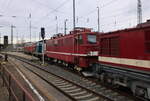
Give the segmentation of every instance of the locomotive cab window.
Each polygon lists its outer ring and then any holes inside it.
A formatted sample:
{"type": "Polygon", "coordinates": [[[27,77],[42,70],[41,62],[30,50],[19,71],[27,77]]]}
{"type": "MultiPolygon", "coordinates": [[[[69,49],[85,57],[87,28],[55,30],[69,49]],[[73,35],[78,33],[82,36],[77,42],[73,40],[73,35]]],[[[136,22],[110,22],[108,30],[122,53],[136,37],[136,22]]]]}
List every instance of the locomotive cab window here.
{"type": "Polygon", "coordinates": [[[97,43],[96,42],[96,35],[88,35],[87,38],[88,43],[93,44],[97,43]]]}

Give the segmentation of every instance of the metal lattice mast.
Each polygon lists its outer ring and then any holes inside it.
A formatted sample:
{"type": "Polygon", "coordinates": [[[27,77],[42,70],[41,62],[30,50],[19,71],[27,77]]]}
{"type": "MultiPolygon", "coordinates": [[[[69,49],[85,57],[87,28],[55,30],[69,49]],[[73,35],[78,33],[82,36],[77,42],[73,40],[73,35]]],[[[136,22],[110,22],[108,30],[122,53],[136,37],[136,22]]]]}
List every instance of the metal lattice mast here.
{"type": "Polygon", "coordinates": [[[137,9],[137,22],[138,24],[142,23],[142,5],[141,0],[138,0],[137,9]]]}

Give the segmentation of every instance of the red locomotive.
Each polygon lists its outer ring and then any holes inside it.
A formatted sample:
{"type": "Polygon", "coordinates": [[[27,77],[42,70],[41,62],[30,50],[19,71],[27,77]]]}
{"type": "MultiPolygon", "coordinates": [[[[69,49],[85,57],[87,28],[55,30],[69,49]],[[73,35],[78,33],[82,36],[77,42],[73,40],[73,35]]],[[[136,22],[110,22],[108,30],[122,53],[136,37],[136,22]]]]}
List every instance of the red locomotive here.
{"type": "Polygon", "coordinates": [[[150,26],[146,26],[150,23],[148,22],[137,26],[139,27],[135,28],[132,28],[118,31],[101,34],[100,34],[99,38],[100,46],[99,55],[97,64],[93,65],[97,73],[98,73],[102,80],[106,81],[108,83],[116,85],[119,85],[130,88],[133,92],[135,94],[144,98],[146,98],[150,99],[150,26]]]}
{"type": "Polygon", "coordinates": [[[46,54],[49,60],[50,59],[51,59],[60,63],[62,63],[66,65],[69,65],[69,67],[72,67],[80,71],[81,70],[85,68],[89,67],[90,64],[97,61],[98,53],[98,49],[97,32],[92,32],[91,29],[85,28],[75,28],[75,30],[70,32],[70,34],[66,35],[59,34],[52,38],[48,40],[47,39],[46,46],[46,54]]]}

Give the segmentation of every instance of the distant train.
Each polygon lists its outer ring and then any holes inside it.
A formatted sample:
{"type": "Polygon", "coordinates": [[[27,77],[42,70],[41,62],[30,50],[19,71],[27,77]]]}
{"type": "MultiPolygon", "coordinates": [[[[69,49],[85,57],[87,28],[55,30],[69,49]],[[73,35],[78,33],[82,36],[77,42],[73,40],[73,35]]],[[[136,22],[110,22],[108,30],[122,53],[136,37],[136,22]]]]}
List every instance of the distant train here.
{"type": "MultiPolygon", "coordinates": [[[[45,56],[47,60],[59,63],[61,63],[70,68],[73,68],[84,73],[86,73],[82,71],[87,71],[92,73],[103,82],[113,85],[117,85],[126,87],[131,89],[133,93],[137,96],[144,97],[142,98],[150,99],[150,21],[147,22],[139,25],[135,28],[131,28],[112,32],[104,33],[92,32],[91,29],[85,28],[77,28],[73,31],[66,35],[59,34],[54,37],[50,39],[45,41],[46,48],[45,51],[45,56]]],[[[31,53],[36,53],[37,49],[36,51],[38,45],[34,43],[34,44],[30,45],[30,49],[29,47],[25,47],[25,51],[31,53]]]]}
{"type": "MultiPolygon", "coordinates": [[[[39,42],[32,42],[34,43],[29,42],[25,44],[24,49],[24,53],[31,54],[38,57],[39,58],[43,57],[42,56],[43,48],[43,42],[41,41],[37,41],[39,42]]],[[[45,45],[44,51],[46,47],[45,44],[45,39],[44,41],[44,47],[45,45]]]]}

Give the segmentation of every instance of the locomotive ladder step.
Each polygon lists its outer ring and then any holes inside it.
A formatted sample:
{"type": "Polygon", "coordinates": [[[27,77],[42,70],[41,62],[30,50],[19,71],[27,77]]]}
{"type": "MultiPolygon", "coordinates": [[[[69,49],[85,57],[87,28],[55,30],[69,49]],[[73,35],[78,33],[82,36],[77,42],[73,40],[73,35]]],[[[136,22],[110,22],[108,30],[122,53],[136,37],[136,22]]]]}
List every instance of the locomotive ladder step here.
{"type": "Polygon", "coordinates": [[[86,91],[80,91],[82,92],[78,92],[70,94],[70,95],[74,96],[87,93],[86,91]]]}
{"type": "Polygon", "coordinates": [[[93,96],[93,95],[94,94],[90,93],[89,94],[77,96],[75,96],[75,99],[81,99],[93,96]]]}

